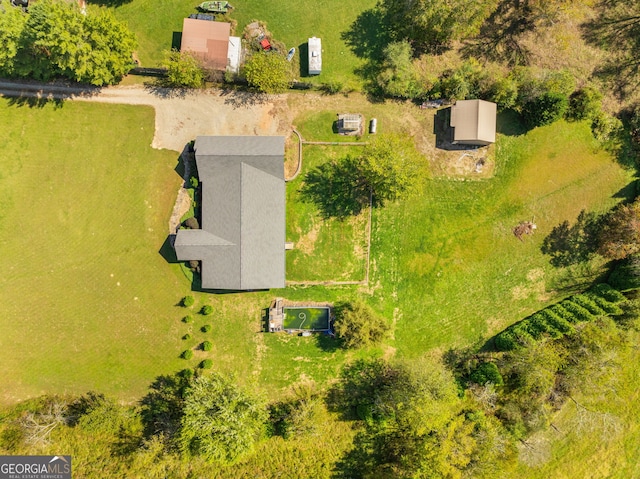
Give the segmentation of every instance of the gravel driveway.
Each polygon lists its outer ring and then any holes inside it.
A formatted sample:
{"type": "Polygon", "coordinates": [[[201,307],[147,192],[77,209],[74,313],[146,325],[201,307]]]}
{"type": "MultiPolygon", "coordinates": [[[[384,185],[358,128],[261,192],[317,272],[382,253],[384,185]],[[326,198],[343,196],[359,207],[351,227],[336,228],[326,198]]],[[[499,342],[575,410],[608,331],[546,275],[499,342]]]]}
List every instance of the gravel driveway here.
{"type": "Polygon", "coordinates": [[[0,95],[34,98],[51,98],[68,100],[140,105],[148,105],[155,108],[155,133],[152,146],[181,152],[186,144],[199,135],[281,135],[288,136],[291,131],[291,114],[284,95],[260,95],[244,92],[208,90],[187,91],[183,93],[172,90],[147,88],[139,86],[113,87],[100,89],[71,87],[30,83],[0,81],[0,95]]]}

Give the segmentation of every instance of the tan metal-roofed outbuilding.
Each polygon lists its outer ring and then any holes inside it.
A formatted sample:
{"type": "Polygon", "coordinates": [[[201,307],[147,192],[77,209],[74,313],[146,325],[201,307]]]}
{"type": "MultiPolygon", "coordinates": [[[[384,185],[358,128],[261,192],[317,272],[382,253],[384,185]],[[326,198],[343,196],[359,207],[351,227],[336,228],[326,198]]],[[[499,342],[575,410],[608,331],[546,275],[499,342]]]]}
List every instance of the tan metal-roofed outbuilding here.
{"type": "Polygon", "coordinates": [[[497,108],[495,103],[477,99],[475,100],[465,100],[457,101],[451,109],[450,125],[454,130],[454,134],[453,143],[467,145],[485,146],[495,142],[496,136],[496,124],[497,108]]]}
{"type": "Polygon", "coordinates": [[[191,51],[196,57],[202,61],[205,68],[217,70],[223,70],[227,69],[230,31],[231,24],[224,22],[219,22],[187,18],[183,20],[183,30],[181,44],[181,51],[191,51]]]}

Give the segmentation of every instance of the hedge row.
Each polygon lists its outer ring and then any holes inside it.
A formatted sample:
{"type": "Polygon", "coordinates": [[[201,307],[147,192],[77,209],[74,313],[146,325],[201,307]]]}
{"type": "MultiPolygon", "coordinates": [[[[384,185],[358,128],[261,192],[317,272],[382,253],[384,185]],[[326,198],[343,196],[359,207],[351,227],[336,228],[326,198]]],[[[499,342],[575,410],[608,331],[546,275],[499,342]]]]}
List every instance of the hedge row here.
{"type": "Polygon", "coordinates": [[[574,324],[589,321],[602,316],[622,314],[622,310],[618,304],[626,299],[620,292],[607,284],[598,284],[590,290],[584,293],[575,295],[556,304],[548,307],[509,327],[495,336],[495,345],[498,350],[507,351],[522,347],[543,337],[557,338],[571,334],[576,330],[574,324]]]}

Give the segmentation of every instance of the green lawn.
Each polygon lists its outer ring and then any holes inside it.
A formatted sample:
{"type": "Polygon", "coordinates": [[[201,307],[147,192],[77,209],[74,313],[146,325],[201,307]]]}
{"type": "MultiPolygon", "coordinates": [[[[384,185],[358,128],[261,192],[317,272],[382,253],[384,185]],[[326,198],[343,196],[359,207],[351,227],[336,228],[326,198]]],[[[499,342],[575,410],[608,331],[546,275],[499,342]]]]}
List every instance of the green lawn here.
{"type": "Polygon", "coordinates": [[[287,183],[287,241],[294,242],[295,248],[287,253],[287,279],[291,281],[361,281],[365,279],[367,238],[366,233],[369,216],[367,209],[355,217],[340,221],[336,219],[323,219],[319,214],[316,205],[307,201],[300,189],[303,185],[305,173],[328,159],[338,159],[355,150],[347,147],[306,145],[303,149],[303,168],[300,175],[294,181],[287,183]]]}
{"type": "Polygon", "coordinates": [[[433,348],[445,349],[458,344],[468,344],[482,336],[486,338],[565,293],[555,290],[572,271],[554,269],[540,251],[541,242],[554,226],[565,220],[574,221],[581,209],[603,211],[621,199],[613,196],[633,180],[633,173],[620,168],[608,153],[596,148],[587,125],[559,122],[518,137],[499,136],[497,147],[497,176],[489,180],[464,182],[441,179],[425,181],[421,194],[375,212],[372,242],[372,282],[375,293],[371,301],[388,316],[397,319],[395,345],[401,355],[413,357],[433,348]],[[532,220],[539,226],[534,236],[518,241],[510,231],[519,221],[532,220]]]}
{"type": "Polygon", "coordinates": [[[65,103],[59,110],[50,104],[40,109],[11,106],[11,100],[0,99],[0,144],[4,145],[0,161],[0,227],[3,239],[0,243],[0,302],[3,311],[0,321],[0,374],[4,379],[3,400],[9,400],[46,392],[79,392],[90,389],[102,390],[127,398],[140,394],[155,375],[179,366],[176,356],[168,353],[178,342],[174,303],[186,286],[158,252],[166,237],[168,216],[175,198],[166,192],[176,190],[179,178],[174,171],[177,153],[150,149],[154,126],[152,108],[65,103]]]}
{"type": "MultiPolygon", "coordinates": [[[[255,19],[264,21],[276,39],[285,43],[287,48],[296,47],[297,51],[294,66],[299,66],[300,51],[309,37],[316,36],[322,38],[323,52],[323,73],[317,78],[310,80],[315,82],[338,81],[351,88],[359,88],[359,81],[352,72],[363,62],[354,56],[341,38],[341,33],[347,30],[361,12],[374,6],[375,0],[359,0],[348,2],[333,0],[310,5],[303,2],[288,2],[281,0],[262,2],[254,0],[240,0],[233,2],[234,8],[229,17],[237,22],[236,34],[240,36],[245,25],[255,19]]],[[[195,11],[198,1],[176,0],[163,0],[152,2],[140,0],[133,0],[129,2],[114,3],[113,9],[117,17],[126,22],[137,35],[139,43],[138,53],[142,64],[146,66],[156,66],[162,58],[162,50],[171,49],[174,32],[181,32],[183,19],[195,11]]],[[[294,70],[294,74],[298,79],[301,73],[294,70]]]]}

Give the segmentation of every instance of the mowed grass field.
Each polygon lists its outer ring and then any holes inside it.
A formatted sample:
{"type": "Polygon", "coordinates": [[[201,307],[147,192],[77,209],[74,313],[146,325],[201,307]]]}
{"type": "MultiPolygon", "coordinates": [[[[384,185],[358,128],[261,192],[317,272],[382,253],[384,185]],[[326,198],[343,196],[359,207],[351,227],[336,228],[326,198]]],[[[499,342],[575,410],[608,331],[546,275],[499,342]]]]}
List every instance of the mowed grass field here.
{"type": "Polygon", "coordinates": [[[11,106],[12,101],[0,97],[0,228],[3,234],[0,243],[0,377],[4,379],[1,400],[10,401],[47,392],[79,392],[96,389],[127,398],[137,396],[158,373],[178,367],[178,360],[166,350],[178,340],[172,316],[176,300],[185,289],[176,269],[169,268],[159,251],[167,232],[167,223],[180,177],[173,170],[177,162],[177,153],[150,149],[154,126],[152,108],[66,103],[59,110],[50,104],[41,108],[11,106]]]}
{"type": "MultiPolygon", "coordinates": [[[[358,0],[350,2],[327,0],[310,4],[303,2],[287,2],[283,0],[264,2],[253,0],[238,0],[232,3],[235,8],[230,13],[230,18],[237,21],[236,35],[240,36],[245,25],[254,20],[260,20],[266,23],[274,38],[285,43],[287,48],[296,47],[297,51],[294,63],[294,77],[299,78],[300,51],[309,37],[315,36],[322,39],[323,51],[323,73],[318,78],[309,80],[321,82],[338,81],[351,88],[359,88],[359,82],[353,74],[354,69],[361,65],[362,61],[354,56],[341,37],[342,33],[348,30],[361,12],[374,6],[376,0],[358,0]]],[[[200,2],[196,0],[161,0],[152,2],[144,0],[134,0],[127,2],[97,2],[110,5],[117,17],[126,22],[137,35],[139,44],[138,54],[143,66],[157,66],[162,59],[162,51],[171,49],[174,38],[174,32],[181,32],[184,17],[196,12],[195,8],[200,2]]]]}
{"type": "Polygon", "coordinates": [[[287,241],[294,242],[294,249],[287,252],[287,279],[291,281],[361,281],[365,279],[366,269],[367,229],[370,214],[366,209],[357,216],[340,221],[334,218],[326,219],[321,217],[315,204],[309,201],[301,191],[305,174],[325,161],[338,160],[358,147],[304,145],[303,150],[303,169],[300,175],[287,185],[287,241]]]}
{"type": "MultiPolygon", "coordinates": [[[[633,172],[622,169],[609,154],[597,148],[586,124],[560,122],[517,137],[500,136],[497,145],[497,173],[494,179],[478,181],[426,180],[419,194],[374,212],[372,243],[371,287],[372,303],[396,322],[394,346],[402,356],[414,357],[434,348],[442,350],[489,337],[508,325],[568,293],[559,286],[573,286],[584,279],[571,278],[572,271],[554,269],[539,249],[543,239],[553,227],[565,220],[573,221],[582,209],[601,212],[622,200],[620,192],[633,181],[633,172]],[[512,233],[512,228],[520,222],[534,220],[538,227],[534,235],[519,242],[512,233]]],[[[601,269],[594,262],[592,275],[586,281],[593,280],[601,269]]]]}

